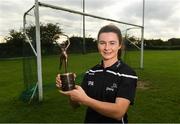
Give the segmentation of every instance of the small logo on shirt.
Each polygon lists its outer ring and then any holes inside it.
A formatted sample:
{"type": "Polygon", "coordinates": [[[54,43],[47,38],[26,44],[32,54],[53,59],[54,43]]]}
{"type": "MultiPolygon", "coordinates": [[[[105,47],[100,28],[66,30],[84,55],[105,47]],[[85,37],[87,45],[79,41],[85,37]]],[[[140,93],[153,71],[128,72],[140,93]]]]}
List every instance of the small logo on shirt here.
{"type": "Polygon", "coordinates": [[[115,83],[112,83],[114,84],[110,87],[114,88],[117,88],[117,84],[115,83]]]}
{"type": "Polygon", "coordinates": [[[117,84],[115,83],[113,83],[113,85],[109,87],[106,87],[106,91],[114,91],[115,88],[117,88],[117,84]]]}
{"type": "Polygon", "coordinates": [[[89,75],[94,75],[94,72],[89,72],[89,75]]]}
{"type": "Polygon", "coordinates": [[[88,86],[94,86],[94,81],[88,81],[88,86]]]}
{"type": "Polygon", "coordinates": [[[106,87],[106,91],[114,91],[114,89],[110,87],[106,87]]]}

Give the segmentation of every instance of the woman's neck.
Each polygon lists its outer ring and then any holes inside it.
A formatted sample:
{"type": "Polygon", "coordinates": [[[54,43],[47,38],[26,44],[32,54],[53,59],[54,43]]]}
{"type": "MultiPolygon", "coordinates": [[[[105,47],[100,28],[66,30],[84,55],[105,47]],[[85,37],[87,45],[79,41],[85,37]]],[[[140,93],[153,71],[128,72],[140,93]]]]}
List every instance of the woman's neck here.
{"type": "Polygon", "coordinates": [[[111,66],[116,62],[119,60],[117,58],[113,58],[115,59],[103,60],[103,67],[106,68],[111,66]]]}

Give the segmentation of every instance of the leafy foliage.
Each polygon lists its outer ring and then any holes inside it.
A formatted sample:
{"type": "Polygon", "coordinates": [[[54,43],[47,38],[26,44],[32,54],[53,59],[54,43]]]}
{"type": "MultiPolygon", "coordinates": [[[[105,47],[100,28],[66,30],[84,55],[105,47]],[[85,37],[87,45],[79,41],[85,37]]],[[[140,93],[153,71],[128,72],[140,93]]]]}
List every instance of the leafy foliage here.
{"type": "Polygon", "coordinates": [[[0,46],[0,50],[2,51],[0,55],[0,57],[3,56],[11,57],[20,56],[22,55],[22,51],[23,43],[25,40],[25,38],[22,32],[13,30],[10,30],[9,36],[5,38],[5,39],[7,43],[5,43],[1,45],[0,46]]]}
{"type": "MultiPolygon", "coordinates": [[[[45,54],[52,54],[54,49],[54,45],[55,46],[52,39],[53,39],[53,37],[55,34],[62,33],[62,28],[61,30],[58,24],[46,23],[48,24],[43,25],[45,24],[40,24],[40,31],[41,41],[42,53],[45,54]]],[[[28,27],[26,31],[27,35],[29,36],[32,41],[35,41],[36,32],[35,31],[35,26],[32,25],[28,27]]]]}
{"type": "MultiPolygon", "coordinates": [[[[23,53],[22,53],[24,46],[26,46],[25,50],[29,45],[26,41],[25,43],[25,38],[24,34],[20,31],[11,30],[9,34],[10,36],[6,38],[7,43],[3,44],[0,44],[0,50],[4,52],[2,52],[0,53],[0,57],[12,57],[23,56],[23,53]]],[[[59,34],[63,32],[64,31],[60,28],[58,23],[55,24],[49,23],[45,24],[40,24],[40,29],[41,45],[41,49],[42,55],[57,54],[59,54],[59,48],[52,40],[55,34],[59,34]]],[[[69,49],[67,49],[71,52],[74,52],[81,53],[83,48],[83,38],[81,37],[72,36],[70,39],[71,44],[69,49]]],[[[34,47],[36,46],[35,42],[36,38],[36,32],[35,25],[30,25],[30,26],[26,28],[26,33],[34,46],[34,47]]],[[[86,44],[87,52],[91,51],[96,51],[96,43],[93,38],[85,38],[86,44]]]]}
{"type": "MultiPolygon", "coordinates": [[[[24,45],[28,46],[29,44],[25,41],[25,37],[22,31],[10,30],[9,35],[6,39],[7,43],[4,43],[0,44],[0,58],[9,57],[16,57],[23,56],[23,52],[24,45]]],[[[52,39],[55,34],[64,32],[63,31],[63,29],[61,29],[58,23],[55,24],[49,23],[45,24],[40,24],[41,47],[42,55],[57,54],[59,54],[59,47],[54,43],[52,39]]],[[[180,49],[180,39],[176,38],[172,38],[167,41],[166,42],[160,39],[145,39],[144,42],[144,48],[147,49],[180,49]]],[[[78,53],[82,53],[83,51],[83,37],[75,36],[71,36],[70,39],[71,44],[68,50],[69,52],[78,53]]],[[[127,47],[129,51],[135,49],[134,44],[140,47],[141,45],[140,39],[139,39],[134,36],[132,36],[128,38],[131,42],[127,41],[125,41],[126,49],[127,47]]],[[[86,52],[93,52],[97,51],[96,43],[94,39],[92,38],[85,38],[85,46],[86,52]]],[[[26,34],[28,35],[30,40],[34,43],[34,47],[35,45],[36,34],[35,29],[35,25],[30,25],[26,30],[26,34]]]]}

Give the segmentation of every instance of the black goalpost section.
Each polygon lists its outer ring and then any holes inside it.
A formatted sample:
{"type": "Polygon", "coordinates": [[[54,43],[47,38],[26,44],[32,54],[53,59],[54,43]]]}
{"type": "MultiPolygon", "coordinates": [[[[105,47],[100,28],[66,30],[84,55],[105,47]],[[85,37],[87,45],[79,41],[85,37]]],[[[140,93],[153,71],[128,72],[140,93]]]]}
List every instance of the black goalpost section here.
{"type": "MultiPolygon", "coordinates": [[[[34,5],[28,10],[24,13],[23,21],[24,33],[26,38],[26,42],[24,48],[24,52],[26,53],[24,57],[23,65],[24,75],[24,82],[26,89],[27,90],[23,93],[26,94],[22,97],[27,97],[27,102],[31,102],[35,96],[36,96],[39,101],[43,101],[43,88],[42,81],[43,83],[42,76],[42,66],[41,53],[40,30],[39,7],[45,7],[54,9],[80,15],[83,16],[83,34],[84,40],[83,45],[85,45],[85,17],[96,18],[96,19],[108,21],[120,24],[131,26],[131,28],[127,28],[125,31],[125,38],[128,42],[136,47],[140,52],[140,59],[139,64],[140,62],[140,68],[143,68],[143,58],[144,30],[144,12],[145,0],[143,0],[143,5],[142,12],[143,10],[142,17],[142,25],[138,25],[124,22],[116,20],[110,18],[106,18],[86,13],[85,14],[84,7],[84,0],[83,1],[83,12],[78,11],[67,8],[62,7],[48,4],[35,0],[35,5],[34,5]],[[33,40],[29,38],[27,34],[26,33],[26,24],[27,22],[26,17],[31,10],[33,10],[34,8],[35,20],[35,32],[33,40]],[[141,43],[140,47],[135,44],[131,43],[131,40],[127,38],[128,31],[136,28],[141,29],[141,43]],[[33,66],[32,68],[29,66],[33,66]],[[28,69],[28,73],[26,72],[28,69]]],[[[85,49],[83,46],[83,50],[85,53],[85,49]]]]}

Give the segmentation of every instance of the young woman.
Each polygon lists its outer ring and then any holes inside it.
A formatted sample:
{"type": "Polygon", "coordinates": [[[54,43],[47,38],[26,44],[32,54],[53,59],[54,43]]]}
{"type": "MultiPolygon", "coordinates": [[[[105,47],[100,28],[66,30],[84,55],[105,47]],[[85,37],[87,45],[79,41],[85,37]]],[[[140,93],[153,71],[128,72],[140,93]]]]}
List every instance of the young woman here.
{"type": "MultiPolygon", "coordinates": [[[[128,121],[127,117],[127,113],[129,106],[133,104],[134,100],[137,81],[137,77],[134,71],[127,65],[121,61],[118,57],[119,52],[121,48],[122,37],[120,29],[114,25],[110,24],[105,26],[101,28],[98,34],[98,42],[97,44],[99,52],[102,56],[102,60],[100,64],[98,64],[86,72],[81,86],[76,85],[76,87],[74,90],[63,92],[65,91],[59,91],[63,94],[69,96],[71,100],[76,102],[80,104],[86,105],[88,107],[86,112],[85,123],[94,123],[92,122],[99,123],[127,123],[128,121]]],[[[56,80],[56,86],[61,88],[61,81],[59,75],[57,75],[56,80]]]]}

